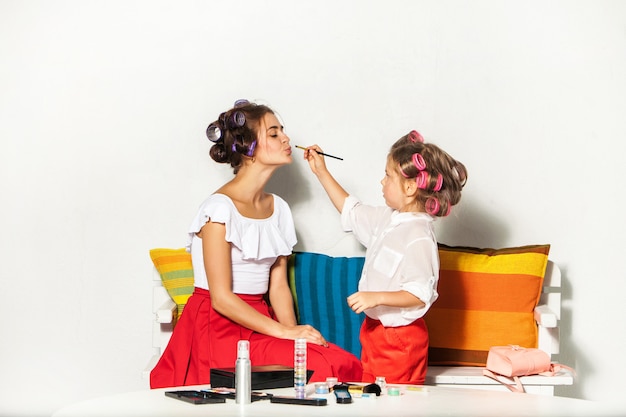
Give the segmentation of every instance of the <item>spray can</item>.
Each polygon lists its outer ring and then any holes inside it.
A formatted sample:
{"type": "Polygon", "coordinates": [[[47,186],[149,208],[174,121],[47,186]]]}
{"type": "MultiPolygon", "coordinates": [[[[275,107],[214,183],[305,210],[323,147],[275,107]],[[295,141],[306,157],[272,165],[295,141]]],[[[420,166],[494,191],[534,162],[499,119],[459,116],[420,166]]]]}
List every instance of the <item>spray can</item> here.
{"type": "Polygon", "coordinates": [[[237,348],[237,358],[235,366],[235,382],[236,404],[247,404],[251,403],[251,365],[249,353],[249,340],[239,340],[237,348]]]}

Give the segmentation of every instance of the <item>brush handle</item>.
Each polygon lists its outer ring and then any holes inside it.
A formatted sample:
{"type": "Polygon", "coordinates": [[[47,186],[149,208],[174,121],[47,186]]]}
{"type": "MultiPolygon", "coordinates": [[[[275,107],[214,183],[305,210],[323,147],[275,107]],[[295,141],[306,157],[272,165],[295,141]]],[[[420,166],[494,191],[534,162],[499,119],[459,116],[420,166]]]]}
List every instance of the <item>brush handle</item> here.
{"type": "MultiPolygon", "coordinates": [[[[343,160],[343,158],[335,156],[312,149],[320,155],[326,156],[327,157],[334,158],[339,160],[343,160]]],[[[295,147],[304,150],[308,150],[307,148],[296,145],[295,147]]]]}

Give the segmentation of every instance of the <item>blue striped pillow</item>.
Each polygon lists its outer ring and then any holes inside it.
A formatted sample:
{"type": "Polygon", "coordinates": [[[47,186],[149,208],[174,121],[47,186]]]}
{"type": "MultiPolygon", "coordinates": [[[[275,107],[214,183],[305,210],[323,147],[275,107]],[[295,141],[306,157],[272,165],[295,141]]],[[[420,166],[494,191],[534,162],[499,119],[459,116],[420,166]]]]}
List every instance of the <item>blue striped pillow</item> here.
{"type": "Polygon", "coordinates": [[[364,257],[331,257],[326,255],[307,252],[296,252],[293,257],[294,265],[295,297],[299,323],[311,325],[320,331],[327,340],[339,346],[360,358],[361,348],[359,337],[360,327],[364,317],[364,313],[358,314],[354,313],[347,304],[346,299],[349,295],[357,291],[359,281],[364,262],[364,257]]]}

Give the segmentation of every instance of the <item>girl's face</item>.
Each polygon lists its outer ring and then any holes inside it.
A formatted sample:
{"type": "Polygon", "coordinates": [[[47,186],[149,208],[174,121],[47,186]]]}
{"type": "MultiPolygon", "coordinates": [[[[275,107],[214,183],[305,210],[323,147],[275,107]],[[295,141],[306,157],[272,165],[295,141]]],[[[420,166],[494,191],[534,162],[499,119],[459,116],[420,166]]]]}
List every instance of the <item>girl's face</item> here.
{"type": "Polygon", "coordinates": [[[277,117],[271,113],[267,113],[263,118],[259,125],[257,150],[254,157],[265,163],[280,165],[287,164],[292,162],[292,152],[289,138],[284,132],[284,130],[277,117]]]}
{"type": "Polygon", "coordinates": [[[386,204],[391,208],[400,211],[407,206],[410,200],[405,191],[406,183],[406,179],[399,174],[398,164],[390,157],[388,157],[384,176],[381,181],[383,194],[386,204]]]}

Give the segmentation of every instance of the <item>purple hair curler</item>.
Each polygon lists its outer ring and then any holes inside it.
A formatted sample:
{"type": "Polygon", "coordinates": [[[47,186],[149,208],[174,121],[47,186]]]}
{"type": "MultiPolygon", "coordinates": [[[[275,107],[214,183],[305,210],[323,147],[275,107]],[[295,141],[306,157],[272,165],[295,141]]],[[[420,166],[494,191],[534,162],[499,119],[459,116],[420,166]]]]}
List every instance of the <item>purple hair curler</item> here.
{"type": "Polygon", "coordinates": [[[221,130],[218,125],[212,123],[207,127],[206,134],[209,140],[213,142],[217,142],[221,139],[222,135],[222,134],[221,130]]]}
{"type": "MultiPolygon", "coordinates": [[[[252,157],[254,153],[254,151],[256,147],[257,142],[258,141],[254,140],[249,147],[247,152],[243,155],[250,157],[252,157]]],[[[243,144],[243,140],[239,137],[238,138],[235,142],[234,141],[231,148],[232,152],[237,152],[236,144],[239,142],[243,144]]]]}
{"type": "Polygon", "coordinates": [[[251,144],[247,153],[246,152],[246,156],[251,157],[253,156],[256,146],[257,142],[255,139],[251,144]]]}
{"type": "Polygon", "coordinates": [[[244,126],[246,121],[246,118],[244,113],[240,111],[234,111],[229,119],[229,127],[232,128],[244,126]]]}
{"type": "Polygon", "coordinates": [[[234,102],[234,107],[237,107],[246,105],[250,104],[249,100],[245,99],[239,99],[234,102]]]}

